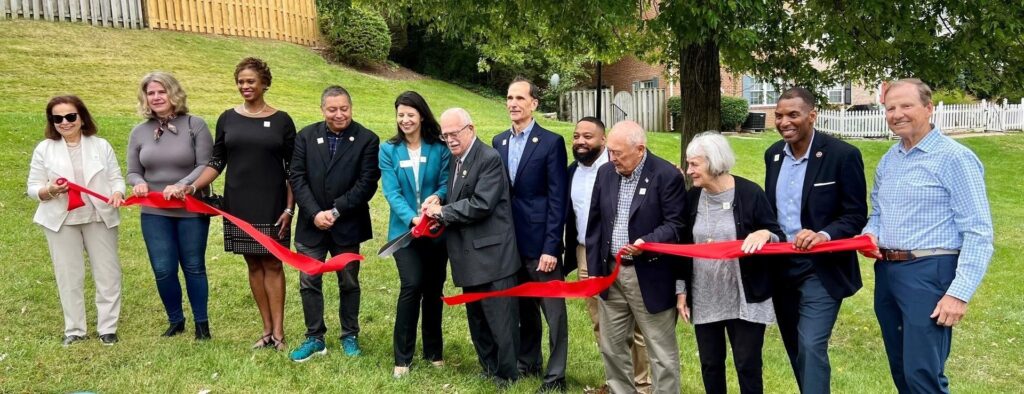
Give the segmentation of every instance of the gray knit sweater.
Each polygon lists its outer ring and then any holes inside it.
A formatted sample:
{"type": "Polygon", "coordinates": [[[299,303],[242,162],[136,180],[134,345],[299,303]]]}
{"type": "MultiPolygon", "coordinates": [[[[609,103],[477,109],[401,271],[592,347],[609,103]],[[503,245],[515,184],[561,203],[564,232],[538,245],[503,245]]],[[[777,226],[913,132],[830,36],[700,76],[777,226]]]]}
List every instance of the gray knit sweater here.
{"type": "MultiPolygon", "coordinates": [[[[177,133],[163,132],[159,140],[155,140],[155,131],[158,125],[158,120],[150,119],[134,127],[129,138],[127,157],[127,181],[130,186],[144,183],[148,184],[150,192],[162,192],[166,186],[174,184],[184,185],[192,183],[200,175],[211,156],[213,142],[208,126],[202,118],[190,115],[180,115],[169,123],[177,128],[177,133]],[[195,143],[193,148],[192,134],[195,138],[195,143]]],[[[170,210],[141,207],[142,213],[176,217],[196,217],[200,215],[180,209],[170,210]]]]}

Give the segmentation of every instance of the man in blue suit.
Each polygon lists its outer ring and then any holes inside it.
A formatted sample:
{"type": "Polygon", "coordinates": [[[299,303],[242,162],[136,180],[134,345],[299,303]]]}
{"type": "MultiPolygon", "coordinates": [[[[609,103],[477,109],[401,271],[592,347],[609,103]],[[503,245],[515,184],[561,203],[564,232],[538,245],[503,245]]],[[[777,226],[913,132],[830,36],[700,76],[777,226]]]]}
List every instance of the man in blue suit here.
{"type": "MultiPolygon", "coordinates": [[[[557,256],[562,254],[562,238],[564,229],[567,191],[567,155],[563,137],[553,133],[536,124],[532,114],[539,104],[537,87],[527,79],[517,78],[509,85],[506,104],[513,126],[493,138],[492,145],[500,154],[511,184],[512,212],[517,244],[523,266],[519,276],[521,282],[542,282],[565,279],[557,256]]],[[[517,366],[523,375],[540,375],[543,364],[541,349],[542,325],[539,314],[541,309],[548,323],[550,356],[540,391],[565,391],[565,371],[568,343],[566,306],[563,298],[520,298],[520,347],[517,366]]]]}

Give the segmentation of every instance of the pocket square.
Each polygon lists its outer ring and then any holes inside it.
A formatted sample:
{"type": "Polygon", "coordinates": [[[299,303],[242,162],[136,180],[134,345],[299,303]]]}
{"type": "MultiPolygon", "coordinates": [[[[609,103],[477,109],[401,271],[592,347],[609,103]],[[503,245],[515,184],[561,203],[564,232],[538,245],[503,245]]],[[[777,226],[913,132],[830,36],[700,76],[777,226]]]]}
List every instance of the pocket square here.
{"type": "Polygon", "coordinates": [[[834,181],[832,181],[830,182],[816,183],[812,186],[816,187],[825,186],[831,185],[837,183],[834,181]]]}

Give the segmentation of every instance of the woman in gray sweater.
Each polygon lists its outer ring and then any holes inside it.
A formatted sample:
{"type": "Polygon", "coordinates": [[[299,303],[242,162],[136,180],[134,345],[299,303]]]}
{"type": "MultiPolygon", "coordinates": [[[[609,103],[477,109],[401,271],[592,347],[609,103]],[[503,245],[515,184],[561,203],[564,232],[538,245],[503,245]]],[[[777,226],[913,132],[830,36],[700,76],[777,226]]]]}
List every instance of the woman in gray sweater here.
{"type": "MultiPolygon", "coordinates": [[[[152,72],[143,77],[138,90],[139,112],[146,120],[133,129],[130,136],[127,155],[127,180],[135,194],[162,193],[165,199],[180,196],[185,192],[195,192],[189,186],[199,175],[211,157],[212,139],[206,122],[201,118],[188,114],[186,95],[178,81],[170,73],[152,72]]],[[[167,314],[169,326],[162,336],[171,337],[183,332],[185,328],[181,288],[178,277],[179,264],[184,274],[185,284],[195,323],[195,338],[202,340],[210,338],[207,310],[208,286],[205,264],[205,255],[210,217],[180,209],[161,209],[142,207],[141,227],[159,293],[167,314]]]]}

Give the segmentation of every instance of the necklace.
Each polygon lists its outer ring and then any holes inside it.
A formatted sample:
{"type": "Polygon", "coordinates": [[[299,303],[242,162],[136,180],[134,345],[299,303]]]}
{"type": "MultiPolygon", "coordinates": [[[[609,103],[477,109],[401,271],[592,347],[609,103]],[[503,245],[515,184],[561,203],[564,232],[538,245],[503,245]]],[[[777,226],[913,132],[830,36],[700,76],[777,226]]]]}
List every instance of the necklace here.
{"type": "Polygon", "coordinates": [[[242,110],[245,114],[253,116],[258,115],[263,112],[266,109],[267,105],[264,101],[263,107],[258,111],[256,112],[251,112],[247,110],[246,105],[244,102],[242,105],[242,110]]]}

